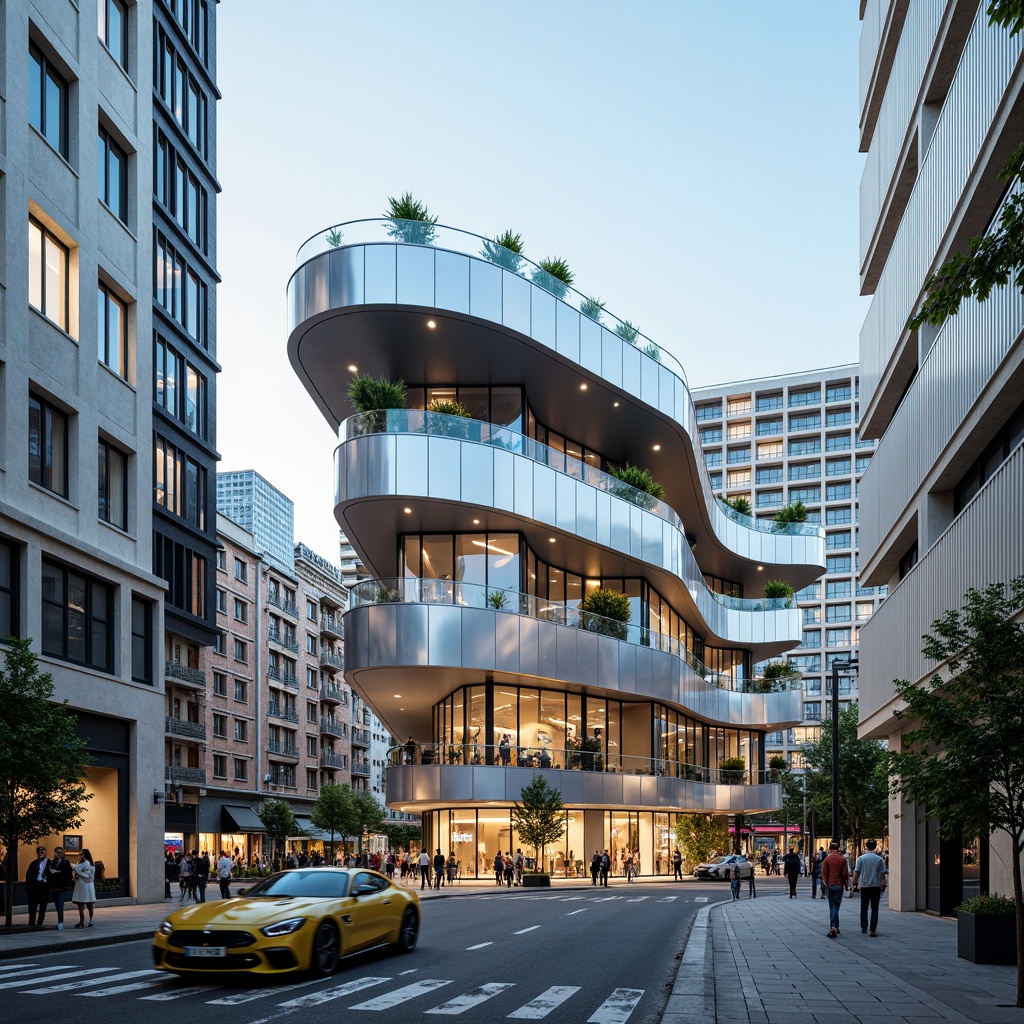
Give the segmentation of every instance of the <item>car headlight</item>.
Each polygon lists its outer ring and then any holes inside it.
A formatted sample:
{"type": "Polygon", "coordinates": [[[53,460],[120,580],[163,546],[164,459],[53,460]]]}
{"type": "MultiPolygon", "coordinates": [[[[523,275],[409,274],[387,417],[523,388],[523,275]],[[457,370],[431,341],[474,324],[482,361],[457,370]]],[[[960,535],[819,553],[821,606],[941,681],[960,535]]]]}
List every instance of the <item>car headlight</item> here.
{"type": "Polygon", "coordinates": [[[174,928],[172,924],[169,920],[164,920],[159,927],[159,933],[165,936],[170,936],[173,932],[174,928]]]}
{"type": "Polygon", "coordinates": [[[263,935],[270,937],[274,937],[292,934],[302,927],[306,919],[301,917],[296,917],[272,924],[261,929],[263,935]]]}

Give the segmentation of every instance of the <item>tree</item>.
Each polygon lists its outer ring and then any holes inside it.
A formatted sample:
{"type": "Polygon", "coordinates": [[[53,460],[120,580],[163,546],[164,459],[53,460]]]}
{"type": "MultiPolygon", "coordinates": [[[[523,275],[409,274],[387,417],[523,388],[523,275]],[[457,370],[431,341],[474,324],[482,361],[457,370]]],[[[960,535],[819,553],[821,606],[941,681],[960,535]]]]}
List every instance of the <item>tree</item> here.
{"type": "Polygon", "coordinates": [[[387,820],[381,825],[380,830],[387,838],[389,846],[393,851],[399,847],[409,850],[414,843],[419,844],[422,840],[422,829],[420,825],[411,822],[387,820]]]}
{"type": "Polygon", "coordinates": [[[560,792],[549,785],[541,775],[536,777],[521,790],[522,804],[516,803],[511,813],[512,826],[518,833],[522,841],[533,847],[535,855],[540,854],[537,871],[541,870],[546,846],[556,842],[567,831],[560,792]]]}
{"type": "MultiPolygon", "coordinates": [[[[894,680],[895,693],[904,706],[894,714],[899,719],[915,725],[904,737],[903,750],[889,752],[888,761],[893,790],[938,819],[939,836],[948,841],[1003,832],[1010,840],[1017,948],[1024,951],[1024,892],[1022,888],[1021,856],[1024,851],[1024,622],[1014,619],[1024,608],[1024,579],[1024,575],[1009,582],[966,591],[961,609],[950,611],[932,623],[931,633],[924,636],[923,654],[942,668],[925,687],[902,680],[894,680]]],[[[1018,957],[1017,1006],[1024,1007],[1024,955],[1018,957]]]]}
{"type": "Polygon", "coordinates": [[[385,812],[383,807],[369,790],[362,790],[354,794],[355,821],[357,825],[356,834],[361,838],[364,833],[370,833],[379,832],[384,822],[385,812]]]}
{"type": "Polygon", "coordinates": [[[85,743],[75,735],[76,716],[65,703],[53,703],[52,675],[39,672],[30,640],[11,637],[6,640],[5,667],[0,673],[0,841],[6,848],[5,924],[11,928],[14,882],[18,877],[18,846],[80,826],[84,804],[92,798],[84,782],[90,760],[85,743]]]}
{"type": "Polygon", "coordinates": [[[278,845],[284,841],[287,837],[296,835],[298,830],[293,809],[290,804],[280,799],[272,798],[264,801],[258,815],[265,828],[272,845],[271,855],[272,861],[276,861],[278,856],[278,845]]]}
{"type": "Polygon", "coordinates": [[[736,512],[749,517],[752,516],[752,508],[748,499],[742,496],[738,496],[730,499],[721,498],[724,504],[732,509],[736,512]]]}
{"type": "MultiPolygon", "coordinates": [[[[999,176],[1007,184],[1008,195],[996,224],[988,235],[971,238],[968,253],[958,252],[925,281],[926,301],[907,325],[914,330],[925,323],[940,325],[950,316],[956,315],[965,300],[972,297],[983,303],[995,287],[1005,285],[1011,281],[1024,293],[1024,190],[1016,188],[1024,182],[1024,144],[1020,144],[1005,164],[999,176]]],[[[1024,0],[990,0],[987,8],[990,24],[1003,26],[1013,35],[1024,29],[1024,0]]]]}
{"type": "MultiPolygon", "coordinates": [[[[840,807],[855,851],[860,854],[863,839],[881,834],[887,822],[888,806],[888,775],[886,769],[886,750],[879,741],[858,739],[859,708],[855,702],[839,710],[839,777],[840,807]]],[[[818,813],[818,829],[823,834],[831,825],[832,773],[832,718],[823,720],[818,740],[804,747],[805,777],[808,799],[818,813]]]]}
{"type": "Polygon", "coordinates": [[[676,840],[686,862],[691,867],[706,861],[718,852],[728,849],[730,844],[727,817],[705,814],[680,814],[677,818],[675,829],[676,840]]]}
{"type": "Polygon", "coordinates": [[[334,863],[334,835],[339,832],[342,836],[358,834],[362,830],[357,819],[354,796],[350,786],[327,783],[321,787],[320,794],[311,812],[311,823],[318,828],[331,834],[328,863],[334,863]]]}
{"type": "Polygon", "coordinates": [[[798,501],[778,509],[773,518],[773,532],[784,532],[786,525],[805,523],[808,517],[808,512],[803,502],[798,501]]]}

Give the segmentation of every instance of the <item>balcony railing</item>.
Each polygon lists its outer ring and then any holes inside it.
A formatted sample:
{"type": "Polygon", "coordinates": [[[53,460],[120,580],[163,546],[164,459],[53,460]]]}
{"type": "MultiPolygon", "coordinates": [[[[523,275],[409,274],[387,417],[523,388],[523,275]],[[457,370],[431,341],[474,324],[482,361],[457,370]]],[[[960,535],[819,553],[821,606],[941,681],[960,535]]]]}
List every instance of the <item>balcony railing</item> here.
{"type": "Polygon", "coordinates": [[[322,700],[340,703],[347,703],[347,693],[342,687],[332,682],[324,682],[321,686],[320,695],[322,700]]]}
{"type": "Polygon", "coordinates": [[[339,769],[344,767],[344,756],[328,750],[321,750],[320,755],[320,763],[321,767],[339,769]]]}
{"type": "Polygon", "coordinates": [[[206,673],[202,670],[183,665],[175,661],[165,661],[165,676],[190,685],[205,688],[206,684],[206,673]]]}
{"type": "Polygon", "coordinates": [[[189,767],[173,766],[165,766],[165,781],[175,784],[198,785],[206,785],[206,773],[205,769],[189,767]]]}
{"type": "Polygon", "coordinates": [[[268,740],[268,753],[280,757],[291,759],[297,761],[300,756],[299,749],[292,744],[273,740],[268,740]]]}
{"type": "Polygon", "coordinates": [[[320,621],[320,630],[322,636],[332,636],[340,640],[343,636],[341,617],[330,614],[322,614],[320,621]]]}
{"type": "Polygon", "coordinates": [[[335,654],[328,650],[321,648],[319,656],[319,665],[324,668],[331,669],[338,671],[343,671],[343,660],[340,655],[335,654]]]}
{"type": "Polygon", "coordinates": [[[371,742],[371,735],[369,731],[355,727],[352,729],[351,742],[362,746],[369,747],[371,742]]]}
{"type": "Polygon", "coordinates": [[[268,702],[268,716],[293,723],[298,723],[298,714],[296,710],[281,705],[274,702],[268,702]]]}
{"type": "MultiPolygon", "coordinates": [[[[802,689],[802,680],[796,675],[769,681],[741,679],[711,670],[698,660],[678,639],[629,623],[621,622],[526,594],[449,580],[414,578],[390,578],[359,583],[350,592],[350,607],[387,603],[449,604],[464,607],[490,608],[497,612],[517,614],[608,636],[626,642],[667,652],[686,661],[690,668],[709,683],[724,689],[746,692],[769,692],[775,690],[802,689]]],[[[783,598],[748,601],[716,595],[728,607],[764,610],[791,607],[793,599],[783,598]]]]}
{"type": "Polygon", "coordinates": [[[290,637],[281,631],[272,628],[268,630],[267,637],[268,641],[284,648],[293,653],[298,653],[298,644],[296,639],[290,637]]]}
{"type": "Polygon", "coordinates": [[[271,667],[267,671],[267,677],[269,681],[297,690],[299,686],[297,674],[291,672],[287,672],[271,667]]]}
{"type": "Polygon", "coordinates": [[[206,728],[205,723],[194,722],[183,720],[170,716],[165,716],[165,732],[172,735],[199,740],[206,740],[206,728]]]}
{"type": "Polygon", "coordinates": [[[288,615],[294,618],[298,618],[299,610],[295,601],[282,596],[278,593],[269,592],[266,598],[266,603],[284,612],[288,615]]]}
{"type": "Polygon", "coordinates": [[[354,774],[369,776],[371,766],[370,761],[366,759],[358,760],[353,758],[351,765],[351,772],[354,774]]]}
{"type": "Polygon", "coordinates": [[[586,739],[579,744],[565,748],[542,747],[524,748],[501,745],[428,743],[407,744],[389,748],[387,761],[390,766],[436,764],[511,767],[598,772],[674,778],[703,783],[729,785],[748,785],[778,783],[781,779],[777,771],[744,768],[728,769],[692,764],[667,757],[657,758],[607,753],[604,749],[588,749],[586,739]]]}
{"type": "Polygon", "coordinates": [[[320,733],[341,737],[344,735],[345,723],[328,716],[322,716],[320,720],[320,733]]]}

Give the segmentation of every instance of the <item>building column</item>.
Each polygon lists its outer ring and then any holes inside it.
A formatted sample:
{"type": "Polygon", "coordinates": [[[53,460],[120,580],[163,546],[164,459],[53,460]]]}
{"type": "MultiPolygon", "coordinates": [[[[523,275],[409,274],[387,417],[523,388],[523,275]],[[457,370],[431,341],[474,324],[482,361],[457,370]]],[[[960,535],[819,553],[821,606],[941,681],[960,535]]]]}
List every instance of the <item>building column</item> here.
{"type": "MultiPolygon", "coordinates": [[[[889,883],[888,896],[890,909],[900,911],[917,911],[917,807],[900,796],[890,796],[889,807],[889,883]]],[[[890,745],[901,742],[901,736],[890,737],[890,745]]]]}

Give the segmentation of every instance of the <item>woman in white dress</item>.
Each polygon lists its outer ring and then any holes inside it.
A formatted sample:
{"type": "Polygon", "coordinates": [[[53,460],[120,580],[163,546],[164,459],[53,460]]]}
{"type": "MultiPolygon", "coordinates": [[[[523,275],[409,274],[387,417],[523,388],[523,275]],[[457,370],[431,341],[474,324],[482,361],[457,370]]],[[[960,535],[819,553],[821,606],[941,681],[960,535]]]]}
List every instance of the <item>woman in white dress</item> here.
{"type": "Polygon", "coordinates": [[[93,918],[95,898],[95,869],[91,853],[88,849],[82,849],[78,862],[73,868],[75,880],[72,896],[72,901],[78,908],[80,919],[75,928],[80,929],[85,927],[85,909],[88,908],[89,918],[88,927],[93,927],[93,918]]]}

